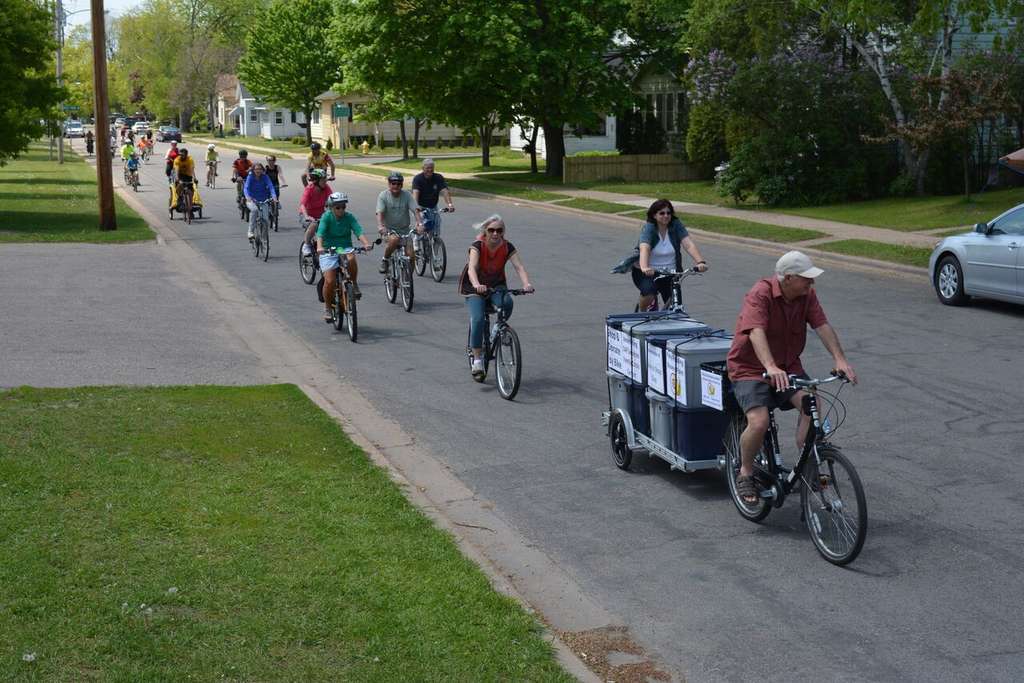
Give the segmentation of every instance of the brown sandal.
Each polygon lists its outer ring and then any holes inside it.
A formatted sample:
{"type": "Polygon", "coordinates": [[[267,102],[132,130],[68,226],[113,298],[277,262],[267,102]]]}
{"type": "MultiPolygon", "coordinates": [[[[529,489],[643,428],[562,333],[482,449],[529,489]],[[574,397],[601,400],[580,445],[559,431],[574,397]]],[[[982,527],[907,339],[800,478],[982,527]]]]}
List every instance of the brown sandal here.
{"type": "Polygon", "coordinates": [[[736,496],[746,505],[755,505],[760,501],[759,488],[753,476],[747,475],[745,476],[738,476],[736,480],[736,496]]]}

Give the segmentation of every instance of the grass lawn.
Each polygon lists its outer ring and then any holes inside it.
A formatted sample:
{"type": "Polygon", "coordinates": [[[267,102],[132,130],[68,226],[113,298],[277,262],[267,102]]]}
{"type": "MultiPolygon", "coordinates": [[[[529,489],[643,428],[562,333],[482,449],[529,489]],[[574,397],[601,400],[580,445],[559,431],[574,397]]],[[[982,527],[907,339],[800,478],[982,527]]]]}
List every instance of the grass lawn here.
{"type": "MultiPolygon", "coordinates": [[[[528,157],[524,157],[522,153],[504,148],[491,148],[491,166],[483,167],[479,156],[455,158],[437,158],[435,164],[435,170],[440,173],[479,173],[522,170],[529,169],[530,162],[528,157]]],[[[420,158],[387,162],[389,166],[419,170],[422,166],[422,160],[431,155],[420,149],[420,158]]],[[[451,150],[440,149],[433,152],[440,157],[446,153],[452,153],[451,150]]]]}
{"type": "Polygon", "coordinates": [[[252,147],[261,147],[273,149],[286,154],[293,155],[297,159],[309,153],[308,147],[304,145],[296,145],[287,140],[269,140],[255,136],[233,136],[222,138],[217,138],[211,135],[191,133],[186,135],[183,139],[183,144],[195,146],[203,145],[204,149],[207,143],[201,142],[195,138],[214,140],[218,147],[226,147],[237,149],[252,147]]]}
{"type": "Polygon", "coordinates": [[[858,256],[925,268],[927,267],[932,249],[921,247],[916,247],[883,243],[867,240],[849,239],[815,245],[815,248],[836,253],[858,256]]]}
{"type": "Polygon", "coordinates": [[[546,202],[572,198],[567,195],[554,193],[527,184],[497,182],[490,180],[462,179],[450,179],[447,184],[456,189],[462,188],[504,196],[509,196],[528,200],[546,202]]]}
{"type": "MultiPolygon", "coordinates": [[[[89,242],[104,243],[127,242],[154,239],[154,234],[145,221],[115,194],[115,206],[118,230],[101,232],[98,227],[98,195],[95,169],[74,153],[65,151],[65,165],[49,160],[46,146],[35,144],[19,158],[0,168],[0,242],[89,242]]],[[[120,165],[115,165],[115,173],[120,173],[120,165]]]]}
{"type": "MultiPolygon", "coordinates": [[[[774,225],[723,217],[677,212],[677,215],[686,226],[717,233],[754,238],[781,243],[788,243],[825,237],[827,233],[811,230],[774,225]]],[[[646,220],[646,211],[637,211],[625,215],[636,218],[641,221],[646,220]]]]}
{"type": "Polygon", "coordinates": [[[856,224],[906,231],[923,230],[971,225],[978,222],[987,222],[1004,211],[1024,201],[1024,187],[974,194],[970,202],[965,202],[962,196],[940,196],[882,199],[814,207],[766,209],[773,211],[856,224]]]}
{"type": "Polygon", "coordinates": [[[649,183],[627,182],[599,181],[578,184],[582,188],[600,191],[634,194],[656,198],[666,198],[673,202],[686,202],[706,204],[735,206],[732,200],[718,194],[713,181],[688,181],[649,183]]]}
{"type": "Polygon", "coordinates": [[[585,198],[576,198],[566,201],[557,202],[559,206],[565,206],[583,210],[605,213],[617,214],[635,211],[637,207],[631,205],[608,202],[600,200],[585,198]]]}
{"type": "Polygon", "coordinates": [[[535,620],[513,601],[496,593],[476,566],[461,555],[453,541],[408,503],[386,472],[374,466],[334,422],[292,385],[244,387],[17,389],[0,392],[0,585],[4,586],[0,619],[0,676],[3,680],[236,681],[571,681],[559,667],[535,620]]]}

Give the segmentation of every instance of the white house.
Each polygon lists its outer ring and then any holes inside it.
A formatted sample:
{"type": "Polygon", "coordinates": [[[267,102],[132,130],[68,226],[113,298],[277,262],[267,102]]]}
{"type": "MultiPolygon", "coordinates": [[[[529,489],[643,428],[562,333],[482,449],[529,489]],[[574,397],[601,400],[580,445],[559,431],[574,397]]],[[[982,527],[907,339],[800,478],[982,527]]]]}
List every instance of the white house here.
{"type": "MultiPolygon", "coordinates": [[[[595,128],[576,128],[566,125],[564,138],[565,152],[567,156],[583,151],[611,151],[616,149],[616,118],[608,114],[595,128]]],[[[510,130],[510,148],[522,150],[528,144],[532,133],[532,127],[512,126],[510,130]]],[[[537,151],[539,157],[545,158],[546,149],[543,129],[539,129],[537,137],[537,151]]]]}
{"type": "Polygon", "coordinates": [[[235,93],[236,104],[228,109],[225,103],[227,99],[222,94],[219,98],[218,111],[223,111],[224,120],[220,121],[226,130],[235,129],[241,136],[257,136],[267,139],[279,139],[305,135],[305,118],[303,114],[286,108],[265,104],[253,96],[242,83],[238,81],[235,93]]]}

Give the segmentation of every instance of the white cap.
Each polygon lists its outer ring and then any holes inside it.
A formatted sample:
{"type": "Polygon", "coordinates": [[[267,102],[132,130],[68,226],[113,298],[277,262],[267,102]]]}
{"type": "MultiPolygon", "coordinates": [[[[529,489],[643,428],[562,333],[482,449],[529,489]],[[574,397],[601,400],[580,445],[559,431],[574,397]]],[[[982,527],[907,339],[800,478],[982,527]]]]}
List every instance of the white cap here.
{"type": "Polygon", "coordinates": [[[814,266],[810,258],[805,254],[799,251],[794,250],[788,252],[778,259],[775,269],[778,275],[796,275],[807,278],[816,278],[823,274],[823,270],[814,266]]]}
{"type": "Polygon", "coordinates": [[[209,145],[208,143],[208,149],[212,149],[211,150],[215,148],[215,144],[214,143],[210,143],[209,145]]]}

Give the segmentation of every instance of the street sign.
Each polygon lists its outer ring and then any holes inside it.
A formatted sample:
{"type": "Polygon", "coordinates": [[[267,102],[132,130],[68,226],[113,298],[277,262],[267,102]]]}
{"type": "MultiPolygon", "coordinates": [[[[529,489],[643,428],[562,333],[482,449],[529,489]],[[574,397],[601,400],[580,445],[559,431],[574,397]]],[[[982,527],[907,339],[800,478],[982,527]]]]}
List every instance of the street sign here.
{"type": "Polygon", "coordinates": [[[64,111],[79,111],[80,109],[80,105],[66,104],[63,107],[64,111]]]}
{"type": "Polygon", "coordinates": [[[351,109],[349,106],[342,104],[335,104],[333,107],[333,118],[348,118],[351,114],[351,109]]]}

